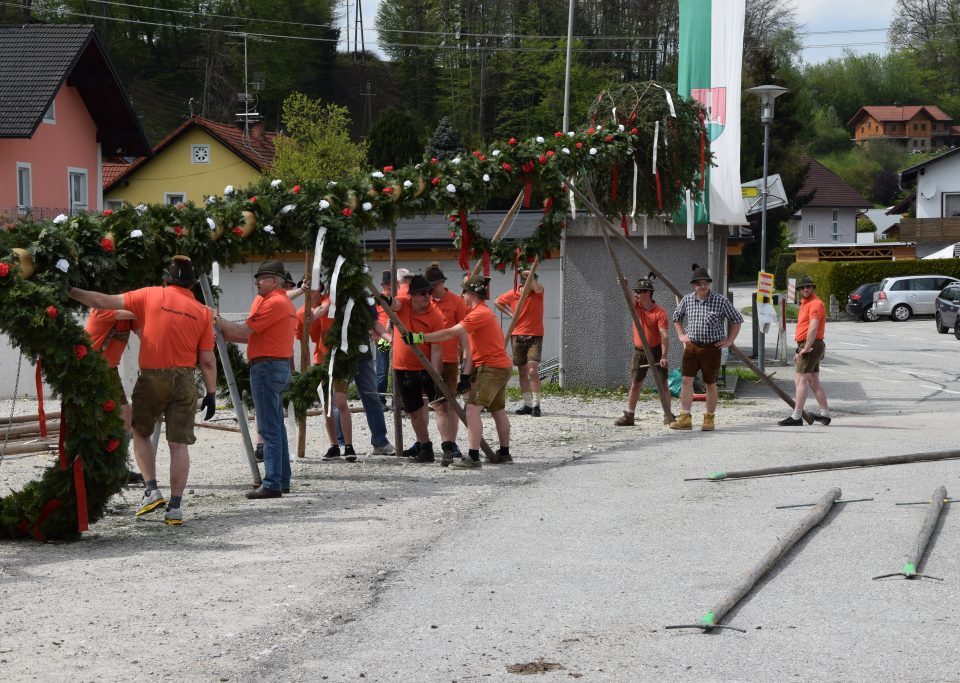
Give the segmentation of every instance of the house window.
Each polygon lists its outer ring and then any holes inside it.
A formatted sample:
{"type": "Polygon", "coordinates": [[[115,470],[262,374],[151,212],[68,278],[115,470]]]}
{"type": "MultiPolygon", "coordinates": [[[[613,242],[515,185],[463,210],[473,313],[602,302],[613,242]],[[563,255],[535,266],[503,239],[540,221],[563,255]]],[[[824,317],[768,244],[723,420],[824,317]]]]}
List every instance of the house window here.
{"type": "Polygon", "coordinates": [[[21,215],[27,211],[32,207],[32,193],[31,170],[31,164],[24,162],[17,162],[17,196],[18,210],[21,215]]]}
{"type": "Polygon", "coordinates": [[[925,148],[926,146],[926,141],[925,139],[921,139],[919,142],[919,146],[922,148],[925,148]]]}
{"type": "Polygon", "coordinates": [[[163,202],[167,205],[175,205],[187,202],[185,193],[180,192],[170,193],[165,192],[163,202]]]}
{"type": "Polygon", "coordinates": [[[913,124],[913,129],[914,131],[918,131],[919,129],[919,125],[916,123],[913,124]]]}
{"type": "Polygon", "coordinates": [[[56,122],[55,100],[50,102],[50,104],[43,117],[43,122],[46,123],[52,124],[56,122]]]}
{"type": "Polygon", "coordinates": [[[943,193],[942,195],[943,209],[942,216],[949,217],[960,216],[960,193],[943,193]]]}
{"type": "Polygon", "coordinates": [[[105,202],[106,206],[105,208],[109,210],[114,211],[121,209],[124,205],[124,200],[120,199],[107,199],[105,202]]]}
{"type": "Polygon", "coordinates": [[[815,241],[816,235],[816,223],[809,223],[807,226],[807,241],[815,241]]]}
{"type": "Polygon", "coordinates": [[[840,234],[839,210],[832,210],[831,233],[831,238],[833,242],[839,242],[840,234]]]}
{"type": "Polygon", "coordinates": [[[88,206],[88,174],[86,169],[78,169],[70,168],[68,171],[68,182],[69,206],[71,215],[75,215],[80,212],[87,210],[88,206]]]}
{"type": "Polygon", "coordinates": [[[211,155],[210,145],[199,144],[197,145],[191,145],[191,162],[195,164],[206,164],[210,162],[210,153],[211,155]]]}

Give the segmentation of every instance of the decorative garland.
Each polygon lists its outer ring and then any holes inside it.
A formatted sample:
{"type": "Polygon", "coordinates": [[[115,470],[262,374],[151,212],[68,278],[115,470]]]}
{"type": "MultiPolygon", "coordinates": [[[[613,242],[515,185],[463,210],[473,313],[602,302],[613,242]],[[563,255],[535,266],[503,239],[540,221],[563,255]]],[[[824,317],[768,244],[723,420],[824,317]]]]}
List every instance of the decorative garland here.
{"type": "MultiPolygon", "coordinates": [[[[239,191],[230,186],[201,205],[126,207],[98,215],[62,216],[51,222],[16,224],[0,232],[0,329],[35,363],[42,357],[42,373],[48,385],[61,397],[65,426],[59,462],[21,490],[0,499],[0,537],[72,538],[103,515],[108,498],[120,490],[126,476],[122,421],[110,391],[106,363],[94,352],[74,312],[80,309],[65,296],[65,281],[85,289],[115,293],[160,283],[162,269],[174,254],[189,254],[198,272],[209,272],[215,262],[226,268],[244,262],[248,255],[300,251],[313,247],[321,229],[325,231],[320,273],[327,282],[339,257],[344,259],[337,276],[338,315],[325,340],[330,347],[339,346],[332,378],[346,380],[354,376],[360,354],[368,352],[372,285],[361,238],[362,231],[395,226],[400,217],[439,213],[450,216],[452,236],[464,262],[480,257],[501,271],[518,261],[547,256],[558,247],[568,208],[567,178],[589,177],[605,210],[623,216],[635,210],[645,214],[668,214],[678,208],[687,189],[697,195],[704,161],[701,151],[704,132],[701,107],[672,95],[673,117],[662,85],[644,83],[631,91],[606,92],[599,101],[613,104],[607,113],[595,107],[592,127],[522,140],[511,139],[451,160],[429,159],[415,166],[395,169],[389,166],[365,176],[327,182],[308,181],[292,186],[265,179],[239,191]],[[539,229],[529,238],[494,244],[479,233],[470,213],[484,206],[491,195],[524,188],[526,204],[544,207],[539,229]],[[634,165],[648,170],[656,149],[659,186],[648,177],[626,191],[634,165]],[[345,334],[342,328],[348,300],[355,302],[345,334]]],[[[294,376],[290,396],[300,414],[314,403],[330,369],[325,364],[294,376]]]]}

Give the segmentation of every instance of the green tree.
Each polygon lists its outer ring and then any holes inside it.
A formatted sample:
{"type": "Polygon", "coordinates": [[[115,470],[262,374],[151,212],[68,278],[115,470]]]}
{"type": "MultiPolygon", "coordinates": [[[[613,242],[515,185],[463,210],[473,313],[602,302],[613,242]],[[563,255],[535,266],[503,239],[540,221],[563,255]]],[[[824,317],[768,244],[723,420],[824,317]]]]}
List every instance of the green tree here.
{"type": "Polygon", "coordinates": [[[367,160],[372,167],[411,165],[421,159],[425,148],[417,133],[418,126],[409,112],[392,107],[384,111],[373,125],[368,138],[367,160]]]}
{"type": "Polygon", "coordinates": [[[351,121],[347,108],[312,99],[296,91],[283,102],[283,120],[286,132],[275,139],[276,154],[270,175],[291,182],[312,179],[322,181],[358,173],[366,163],[366,145],[352,142],[349,136],[351,121]]]}
{"type": "Polygon", "coordinates": [[[459,135],[448,117],[444,116],[440,121],[437,127],[432,134],[426,148],[426,155],[440,159],[452,159],[465,150],[460,141],[459,135]]]}
{"type": "Polygon", "coordinates": [[[849,130],[843,125],[832,106],[817,107],[813,110],[810,125],[806,131],[810,141],[809,146],[810,150],[814,155],[827,154],[840,151],[849,150],[853,144],[849,130]]]}

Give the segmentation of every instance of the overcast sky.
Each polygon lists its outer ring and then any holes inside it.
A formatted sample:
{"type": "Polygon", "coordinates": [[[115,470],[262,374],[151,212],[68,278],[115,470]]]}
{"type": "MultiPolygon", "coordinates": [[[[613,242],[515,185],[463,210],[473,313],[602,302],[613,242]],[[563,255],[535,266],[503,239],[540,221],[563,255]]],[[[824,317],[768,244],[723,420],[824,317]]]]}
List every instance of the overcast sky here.
{"type": "MultiPolygon", "coordinates": [[[[804,31],[849,31],[853,29],[884,29],[871,32],[853,32],[800,36],[804,45],[829,45],[833,47],[805,48],[803,55],[804,62],[813,64],[841,56],[845,45],[858,54],[887,52],[886,30],[892,19],[895,0],[794,0],[798,19],[804,26],[804,31]],[[858,43],[872,43],[869,45],[855,45],[858,43]]],[[[368,49],[376,43],[375,22],[379,0],[362,0],[362,15],[368,49]]],[[[342,9],[349,6],[350,18],[350,38],[352,44],[353,36],[355,0],[338,0],[342,9]]],[[[344,51],[345,45],[341,44],[340,49],[344,51]]]]}

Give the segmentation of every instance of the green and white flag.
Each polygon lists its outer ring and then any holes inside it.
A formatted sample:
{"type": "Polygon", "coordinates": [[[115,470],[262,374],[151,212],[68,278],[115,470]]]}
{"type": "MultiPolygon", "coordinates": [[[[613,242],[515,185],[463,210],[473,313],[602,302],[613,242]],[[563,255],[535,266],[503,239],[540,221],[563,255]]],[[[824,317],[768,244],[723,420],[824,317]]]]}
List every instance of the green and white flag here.
{"type": "MultiPolygon", "coordinates": [[[[678,93],[682,97],[700,102],[708,111],[707,125],[710,147],[716,166],[707,168],[706,188],[702,201],[695,202],[695,222],[725,225],[747,225],[741,195],[740,170],[740,143],[741,78],[745,5],[745,0],[679,0],[680,23],[679,43],[678,93]]],[[[687,221],[685,213],[682,209],[675,218],[678,222],[687,221]]]]}

